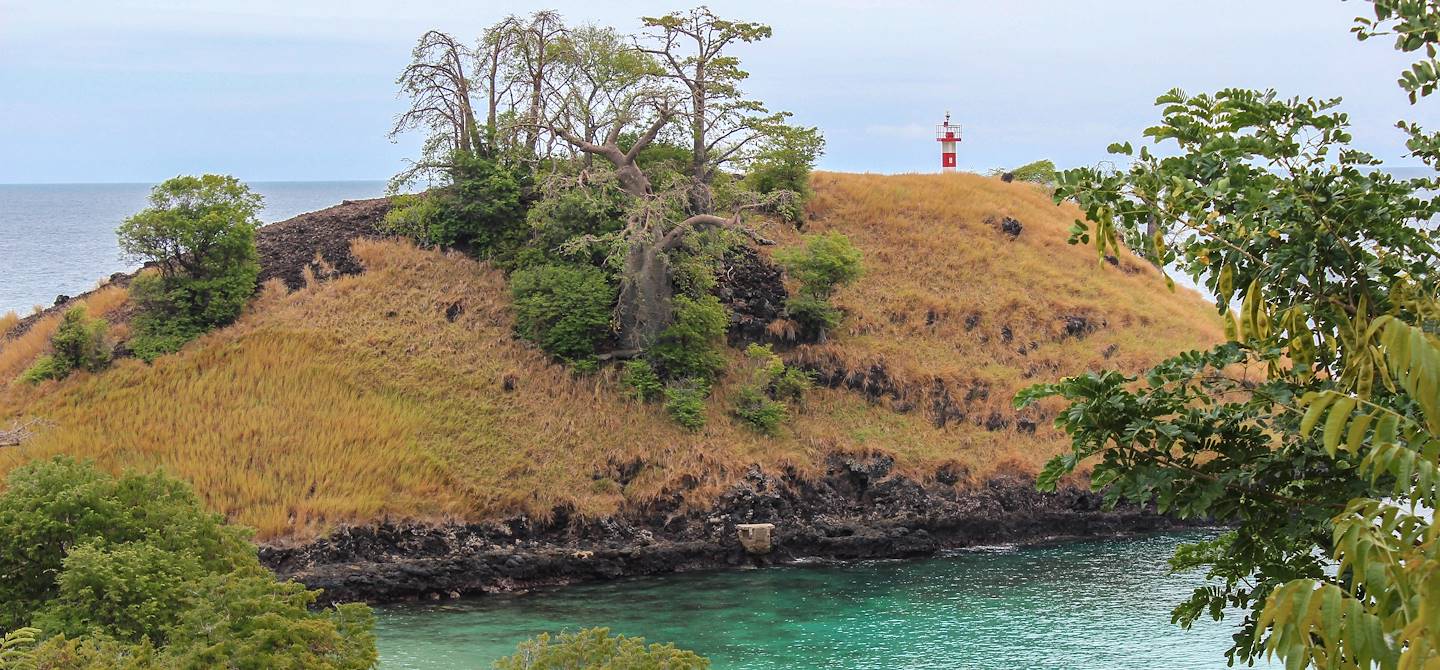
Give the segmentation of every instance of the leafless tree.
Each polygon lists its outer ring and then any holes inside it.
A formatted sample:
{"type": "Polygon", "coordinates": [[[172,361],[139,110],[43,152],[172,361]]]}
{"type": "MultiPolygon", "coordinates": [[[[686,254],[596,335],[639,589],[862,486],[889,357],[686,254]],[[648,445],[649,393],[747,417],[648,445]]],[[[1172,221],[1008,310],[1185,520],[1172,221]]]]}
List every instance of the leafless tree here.
{"type": "Polygon", "coordinates": [[[568,31],[561,16],[557,12],[546,10],[535,12],[519,25],[513,47],[512,76],[527,93],[526,107],[523,114],[525,119],[525,148],[528,155],[534,156],[540,141],[546,116],[547,95],[558,48],[568,31]]]}
{"type": "Polygon", "coordinates": [[[475,62],[474,52],[447,33],[431,30],[422,35],[412,53],[412,60],[397,79],[402,94],[409,94],[411,106],[397,117],[390,134],[392,140],[409,130],[423,129],[429,132],[421,159],[396,180],[404,182],[444,168],[451,153],[455,151],[474,152],[481,148],[482,142],[472,105],[469,72],[475,62]]]}
{"type": "Polygon", "coordinates": [[[487,29],[481,38],[476,52],[486,97],[486,117],[487,141],[494,143],[499,142],[499,112],[514,87],[514,82],[508,75],[506,66],[510,61],[518,43],[523,23],[517,18],[511,15],[487,29]]]}

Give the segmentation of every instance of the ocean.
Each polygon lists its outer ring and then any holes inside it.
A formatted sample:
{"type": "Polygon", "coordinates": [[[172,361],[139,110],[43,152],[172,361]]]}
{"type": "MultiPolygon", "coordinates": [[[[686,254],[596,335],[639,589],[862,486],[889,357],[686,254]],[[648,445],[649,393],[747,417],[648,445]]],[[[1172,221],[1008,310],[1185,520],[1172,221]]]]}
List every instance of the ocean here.
{"type": "MultiPolygon", "coordinates": [[[[24,316],[36,306],[50,306],[58,295],[74,295],[94,288],[98,281],[116,272],[133,270],[136,265],[122,258],[114,230],[125,218],[145,208],[151,184],[0,184],[0,314],[13,310],[24,316]]],[[[261,220],[268,224],[345,201],[384,195],[385,180],[325,182],[251,182],[250,187],[265,198],[261,220]]]]}

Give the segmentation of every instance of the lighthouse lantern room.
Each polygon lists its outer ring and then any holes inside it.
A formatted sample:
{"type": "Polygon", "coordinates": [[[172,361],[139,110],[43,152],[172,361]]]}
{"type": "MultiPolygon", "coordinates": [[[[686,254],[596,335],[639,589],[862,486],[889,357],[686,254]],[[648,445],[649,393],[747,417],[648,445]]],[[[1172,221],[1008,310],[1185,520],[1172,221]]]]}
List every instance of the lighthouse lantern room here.
{"type": "Polygon", "coordinates": [[[947,173],[955,172],[957,164],[956,144],[961,141],[961,127],[957,124],[952,124],[950,120],[950,112],[946,111],[944,122],[936,126],[936,140],[941,143],[942,151],[942,172],[947,173]]]}

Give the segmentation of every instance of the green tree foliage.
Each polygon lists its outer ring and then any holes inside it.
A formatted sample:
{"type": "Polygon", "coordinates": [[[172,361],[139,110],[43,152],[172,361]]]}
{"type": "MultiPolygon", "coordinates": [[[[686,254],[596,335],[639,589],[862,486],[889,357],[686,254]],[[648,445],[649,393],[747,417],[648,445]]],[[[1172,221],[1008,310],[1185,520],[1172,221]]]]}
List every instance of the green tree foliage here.
{"type": "Polygon", "coordinates": [[[145,361],[173,351],[205,331],[234,321],[253,292],[259,269],[255,238],[262,198],[233,177],[207,174],[200,177],[182,176],[165,181],[152,189],[149,207],[124,221],[117,230],[121,247],[130,259],[152,264],[159,272],[141,274],[131,285],[131,298],[140,308],[133,321],[134,335],[129,346],[145,361]]]}
{"type": "Polygon", "coordinates": [[[809,236],[802,247],[783,249],[775,253],[775,258],[800,285],[798,294],[790,298],[786,306],[787,315],[801,326],[807,339],[816,339],[840,324],[841,314],[829,301],[838,288],[852,283],[863,273],[862,254],[842,233],[831,232],[809,236]]]}
{"type": "Polygon", "coordinates": [[[76,369],[96,372],[109,365],[114,349],[107,338],[108,322],[99,318],[89,318],[83,305],[66,310],[50,341],[53,352],[42,356],[21,376],[22,380],[33,383],[49,379],[63,379],[76,369]]]}
{"type": "Polygon", "coordinates": [[[761,194],[769,194],[781,191],[793,192],[798,197],[781,200],[777,213],[787,221],[798,224],[803,220],[805,203],[811,198],[810,174],[818,158],[823,154],[825,141],[818,128],[778,125],[765,135],[755,156],[749,164],[745,182],[750,188],[761,194]]]}
{"type": "Polygon", "coordinates": [[[611,635],[608,628],[593,628],[574,633],[562,633],[553,637],[546,633],[521,643],[516,654],[498,661],[493,665],[496,670],[567,670],[583,668],[587,670],[704,670],[710,667],[709,661],[692,652],[678,649],[672,644],[645,644],[644,638],[611,635]]]}
{"type": "Polygon", "coordinates": [[[606,245],[591,243],[614,235],[623,229],[629,204],[626,194],[609,180],[597,184],[558,189],[533,204],[528,213],[528,223],[533,232],[531,244],[538,258],[582,261],[598,266],[606,265],[609,250],[606,245]]]}
{"type": "Polygon", "coordinates": [[[593,358],[601,342],[609,336],[615,290],[602,271],[590,266],[546,264],[519,270],[511,275],[511,288],[516,316],[516,330],[523,337],[537,344],[547,352],[570,362],[593,358]]]}
{"type": "Polygon", "coordinates": [[[383,228],[390,232],[407,236],[422,244],[444,246],[468,244],[481,256],[504,257],[514,253],[528,239],[529,231],[525,221],[526,211],[521,199],[521,184],[514,171],[494,159],[471,153],[457,152],[450,158],[447,185],[420,195],[400,196],[384,220],[383,228]]]}
{"type": "Polygon", "coordinates": [[[725,358],[722,350],[728,319],[724,306],[714,296],[706,294],[696,298],[684,295],[675,296],[675,321],[665,330],[649,352],[651,359],[667,378],[674,379],[694,378],[709,381],[714,379],[725,366],[725,358]]]}
{"type": "Polygon", "coordinates": [[[1008,173],[1016,181],[1034,183],[1049,186],[1054,186],[1056,177],[1056,168],[1053,162],[1047,159],[1041,159],[1010,170],[998,169],[990,171],[991,176],[998,176],[1008,173]]]}
{"type": "Polygon", "coordinates": [[[52,638],[33,651],[32,667],[75,668],[197,668],[201,667],[362,669],[372,667],[376,659],[369,609],[357,604],[314,613],[308,609],[317,594],[295,583],[279,583],[259,562],[246,530],[225,525],[218,515],[205,512],[189,487],[162,474],[110,476],[86,464],[60,458],[23,465],[12,472],[0,501],[0,597],[0,627],[9,630],[32,623],[52,638]]]}
{"type": "MultiPolygon", "coordinates": [[[[1094,243],[1101,257],[1125,244],[1147,250],[1162,266],[1178,266],[1214,293],[1231,341],[1208,351],[1186,352],[1158,365],[1138,379],[1114,371],[1094,372],[1025,390],[1015,400],[1021,406],[1051,395],[1069,401],[1055,423],[1072,436],[1072,450],[1049,463],[1039,481],[1047,489],[1084,461],[1094,463],[1091,483],[1106,490],[1107,500],[1154,501],[1163,511],[1231,524],[1234,529],[1214,541],[1183,547],[1172,562],[1179,569],[1204,567],[1215,584],[1200,589],[1174,612],[1184,626],[1203,616],[1222,617],[1227,607],[1247,610],[1230,657],[1245,662],[1268,650],[1292,668],[1423,668],[1440,661],[1440,548],[1431,512],[1440,502],[1440,309],[1435,272],[1437,232],[1428,222],[1440,209],[1424,192],[1440,185],[1435,179],[1398,179],[1376,169],[1380,162],[1349,145],[1348,121],[1335,100],[1281,99],[1273,93],[1231,89],[1194,97],[1175,90],[1161,97],[1162,123],[1145,131],[1167,154],[1117,143],[1111,151],[1136,158],[1125,172],[1085,168],[1061,173],[1056,197],[1075,199],[1092,223],[1076,221],[1070,241],[1094,243]]],[[[1377,17],[1408,11],[1415,21],[1435,21],[1433,3],[1376,3],[1377,17]]],[[[1436,41],[1433,31],[1415,38],[1436,41]]]]}
{"type": "Polygon", "coordinates": [[[25,627],[6,632],[0,640],[0,670],[19,670],[30,667],[33,656],[28,649],[35,644],[40,631],[33,628],[25,627]]]}

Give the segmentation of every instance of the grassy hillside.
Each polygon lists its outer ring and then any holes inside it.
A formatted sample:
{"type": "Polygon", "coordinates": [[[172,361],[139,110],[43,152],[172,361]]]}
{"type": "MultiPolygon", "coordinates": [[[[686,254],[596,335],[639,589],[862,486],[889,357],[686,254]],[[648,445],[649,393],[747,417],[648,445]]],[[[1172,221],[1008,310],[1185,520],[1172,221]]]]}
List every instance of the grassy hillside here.
{"type": "MultiPolygon", "coordinates": [[[[24,445],[0,450],[0,472],[27,460],[62,453],[95,459],[108,468],[159,466],[194,483],[209,505],[268,538],[310,536],[334,524],[387,518],[480,519],[520,512],[544,515],[563,503],[595,516],[678,491],[698,505],[733,482],[751,463],[815,473],[833,451],[881,451],[895,455],[898,470],[931,478],[944,465],[978,483],[998,468],[1034,469],[1064,445],[1044,414],[1015,417],[1008,400],[1018,387],[1104,364],[1138,368],[1178,349],[1203,345],[1220,337],[1219,325],[1198,295],[1166,292],[1156,273],[1132,257],[1097,273],[1094,252],[1063,243],[1074,210],[1056,208],[1035,187],[971,175],[878,176],[818,173],[809,231],[839,230],[865,252],[868,274],[837,297],[847,321],[830,341],[785,353],[814,365],[840,386],[815,390],[777,438],[764,437],[727,417],[733,380],[722,380],[709,404],[709,423],[701,433],[687,433],[668,420],[659,407],[624,400],[612,369],[580,378],[511,336],[511,316],[502,275],[461,255],[420,250],[401,242],[360,241],[352,251],[367,272],[290,291],[270,284],[240,321],[150,365],[127,359],[106,372],[33,387],[7,381],[43,348],[27,337],[0,343],[0,423],[25,416],[47,421],[24,445]],[[1014,239],[997,227],[1007,215],[1023,223],[1014,239]]],[[[799,234],[776,225],[766,232],[785,245],[799,242],[799,234]]]]}

